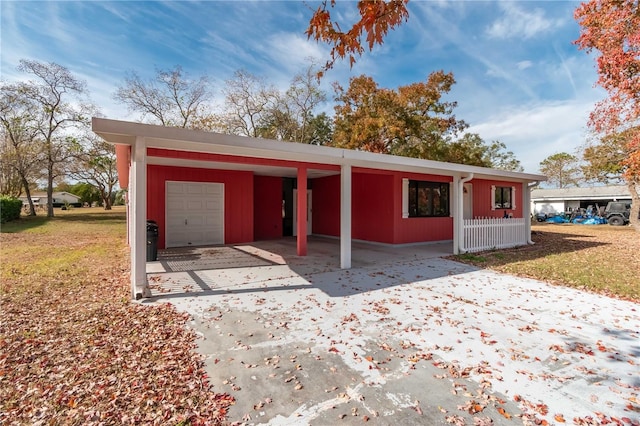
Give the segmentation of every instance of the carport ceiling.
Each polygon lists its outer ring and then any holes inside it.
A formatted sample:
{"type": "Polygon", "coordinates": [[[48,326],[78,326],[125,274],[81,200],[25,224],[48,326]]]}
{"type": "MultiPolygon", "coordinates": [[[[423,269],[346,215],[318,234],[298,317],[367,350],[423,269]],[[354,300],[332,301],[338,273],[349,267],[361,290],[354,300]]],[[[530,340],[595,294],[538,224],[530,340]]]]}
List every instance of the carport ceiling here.
{"type": "MultiPolygon", "coordinates": [[[[297,168],[281,167],[249,164],[235,163],[219,162],[196,160],[159,157],[153,157],[151,156],[147,158],[147,164],[180,167],[186,167],[225,170],[247,171],[251,171],[256,175],[265,176],[284,177],[297,178],[297,168]]],[[[306,176],[310,179],[334,175],[338,175],[340,171],[321,170],[308,168],[306,176]]]]}

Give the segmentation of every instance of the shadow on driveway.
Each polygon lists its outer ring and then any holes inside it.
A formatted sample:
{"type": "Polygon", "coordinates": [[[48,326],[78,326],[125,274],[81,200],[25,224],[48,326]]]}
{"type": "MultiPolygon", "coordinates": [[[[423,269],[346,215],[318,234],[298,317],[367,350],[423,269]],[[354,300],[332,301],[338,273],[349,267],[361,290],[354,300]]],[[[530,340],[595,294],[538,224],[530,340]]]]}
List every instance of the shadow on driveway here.
{"type": "Polygon", "coordinates": [[[206,358],[206,370],[215,391],[231,393],[237,401],[230,413],[229,421],[250,424],[362,424],[365,419],[372,424],[489,424],[500,425],[542,422],[605,420],[625,418],[635,422],[639,417],[638,359],[640,336],[640,305],[480,269],[432,255],[418,255],[413,247],[410,254],[374,247],[360,253],[370,258],[355,258],[352,270],[338,270],[334,252],[318,255],[321,250],[334,248],[320,244],[312,256],[301,258],[263,246],[239,246],[225,252],[241,257],[244,250],[261,265],[231,268],[150,273],[155,295],[142,303],[168,302],[193,317],[192,326],[199,335],[199,350],[206,358]]]}
{"type": "Polygon", "coordinates": [[[344,271],[339,268],[339,240],[312,236],[309,241],[309,256],[296,256],[295,239],[286,239],[231,246],[174,248],[159,251],[159,260],[147,264],[148,277],[153,297],[172,298],[191,297],[195,294],[209,295],[289,290],[313,287],[321,290],[331,297],[339,297],[407,283],[418,278],[432,279],[456,273],[464,273],[477,270],[476,267],[460,264],[455,270],[439,268],[437,263],[432,265],[428,261],[451,253],[451,243],[445,243],[397,246],[380,245],[360,242],[353,243],[352,269],[344,271]],[[355,287],[342,282],[342,275],[358,274],[360,268],[379,267],[396,262],[425,262],[423,274],[417,277],[394,276],[383,271],[372,273],[368,280],[355,287]]]}

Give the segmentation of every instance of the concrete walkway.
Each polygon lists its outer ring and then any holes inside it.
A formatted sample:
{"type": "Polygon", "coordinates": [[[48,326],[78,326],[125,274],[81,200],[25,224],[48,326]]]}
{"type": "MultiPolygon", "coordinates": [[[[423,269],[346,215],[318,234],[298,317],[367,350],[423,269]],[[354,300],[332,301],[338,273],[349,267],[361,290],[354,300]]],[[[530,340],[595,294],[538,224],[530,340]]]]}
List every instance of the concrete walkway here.
{"type": "MultiPolygon", "coordinates": [[[[238,249],[252,256],[257,264],[224,269],[158,271],[149,275],[155,296],[144,303],[170,303],[193,316],[192,325],[201,337],[198,348],[206,357],[207,369],[214,391],[231,393],[238,401],[229,414],[231,422],[275,425],[292,424],[429,424],[535,424],[544,420],[550,424],[601,424],[614,417],[624,424],[640,424],[640,305],[470,267],[437,257],[446,247],[406,247],[401,255],[387,247],[363,247],[379,254],[358,262],[358,267],[342,272],[323,254],[302,259],[252,245],[238,249]]],[[[149,268],[165,268],[159,263],[149,268]]]]}

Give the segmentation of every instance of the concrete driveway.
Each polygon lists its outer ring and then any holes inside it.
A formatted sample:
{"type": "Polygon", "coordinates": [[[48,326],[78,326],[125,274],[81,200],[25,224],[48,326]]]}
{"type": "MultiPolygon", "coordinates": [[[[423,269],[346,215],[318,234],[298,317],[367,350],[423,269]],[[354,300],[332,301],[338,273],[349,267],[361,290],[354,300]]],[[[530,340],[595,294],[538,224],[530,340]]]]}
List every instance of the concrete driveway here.
{"type": "Polygon", "coordinates": [[[165,253],[166,257],[148,267],[154,296],[143,303],[170,303],[193,316],[192,325],[200,336],[199,349],[206,358],[206,368],[215,391],[231,393],[237,401],[230,413],[230,421],[249,424],[421,424],[437,425],[454,424],[602,424],[617,420],[623,424],[640,424],[640,305],[479,269],[441,258],[451,248],[445,245],[403,247],[399,250],[363,244],[354,250],[354,269],[344,271],[337,269],[337,241],[312,240],[306,259],[291,254],[291,241],[270,242],[248,246],[195,249],[165,253]],[[224,269],[214,269],[214,257],[219,259],[224,269]],[[215,250],[205,255],[196,250],[215,250]]]}

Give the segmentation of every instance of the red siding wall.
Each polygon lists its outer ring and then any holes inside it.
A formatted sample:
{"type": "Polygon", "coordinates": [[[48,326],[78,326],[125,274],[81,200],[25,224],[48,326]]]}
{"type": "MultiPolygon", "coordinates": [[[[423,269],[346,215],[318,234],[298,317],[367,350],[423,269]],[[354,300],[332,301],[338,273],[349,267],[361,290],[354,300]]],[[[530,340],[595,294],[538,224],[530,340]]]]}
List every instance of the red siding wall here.
{"type": "Polygon", "coordinates": [[[473,186],[473,217],[503,217],[505,209],[492,210],[491,200],[492,200],[491,189],[491,185],[517,188],[516,189],[514,202],[517,209],[506,209],[507,213],[516,218],[522,218],[523,213],[522,196],[523,185],[521,183],[487,180],[474,179],[470,182],[473,186]]]}
{"type": "Polygon", "coordinates": [[[352,237],[356,239],[386,243],[394,243],[394,236],[393,216],[394,210],[393,201],[393,176],[388,174],[374,174],[354,172],[352,178],[352,237]]]}
{"type": "MultiPolygon", "coordinates": [[[[263,239],[274,239],[282,236],[282,178],[254,176],[252,172],[217,170],[149,165],[147,171],[147,202],[148,218],[156,220],[160,228],[159,248],[165,248],[165,181],[221,182],[225,184],[225,243],[230,244],[263,239]]],[[[453,239],[453,221],[452,217],[434,218],[402,218],[402,178],[450,183],[450,177],[354,168],[352,180],[352,238],[394,244],[448,240],[453,239]]],[[[313,179],[313,222],[312,227],[313,233],[339,237],[340,227],[340,175],[313,179]]],[[[522,217],[522,184],[518,183],[476,179],[471,181],[473,185],[473,216],[502,217],[504,210],[491,210],[491,185],[516,187],[515,201],[516,209],[508,210],[514,217],[522,217]]]]}
{"type": "Polygon", "coordinates": [[[312,233],[322,235],[339,236],[340,230],[340,175],[335,175],[326,177],[313,179],[312,186],[312,207],[313,211],[312,218],[312,233]]]}
{"type": "MultiPolygon", "coordinates": [[[[386,172],[364,169],[354,169],[352,179],[352,238],[394,244],[431,241],[451,240],[453,236],[453,221],[451,217],[439,218],[402,218],[402,178],[447,182],[451,180],[441,176],[386,172]]],[[[317,234],[339,236],[340,228],[340,175],[313,179],[313,232],[317,234]]]]}
{"type": "Polygon", "coordinates": [[[260,176],[254,176],[254,232],[255,240],[277,239],[283,237],[282,223],[282,178],[278,177],[260,176]]]}
{"type": "Polygon", "coordinates": [[[224,183],[225,207],[224,211],[225,231],[225,243],[229,244],[253,241],[254,236],[253,221],[253,173],[242,171],[227,171],[204,169],[149,165],[147,169],[147,218],[157,220],[159,228],[158,248],[165,248],[165,221],[166,181],[211,182],[224,183]]]}
{"type": "Polygon", "coordinates": [[[450,182],[451,178],[433,175],[426,175],[409,173],[395,172],[393,183],[394,194],[393,199],[394,214],[393,214],[395,233],[393,242],[397,244],[421,242],[453,240],[453,219],[449,217],[407,218],[402,218],[402,179],[407,178],[411,180],[417,180],[439,182],[450,182]]]}

